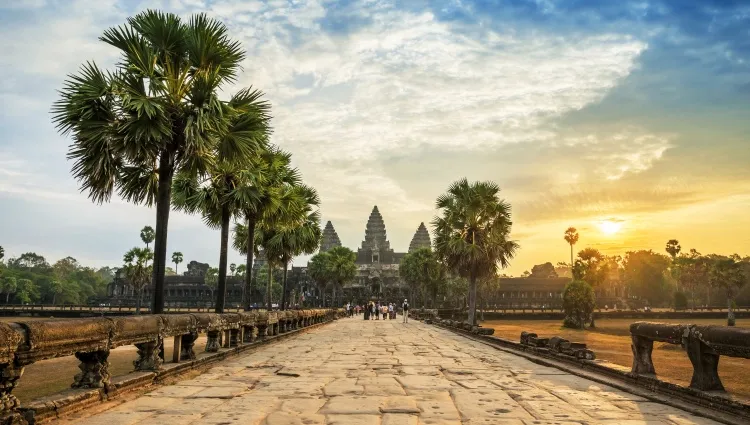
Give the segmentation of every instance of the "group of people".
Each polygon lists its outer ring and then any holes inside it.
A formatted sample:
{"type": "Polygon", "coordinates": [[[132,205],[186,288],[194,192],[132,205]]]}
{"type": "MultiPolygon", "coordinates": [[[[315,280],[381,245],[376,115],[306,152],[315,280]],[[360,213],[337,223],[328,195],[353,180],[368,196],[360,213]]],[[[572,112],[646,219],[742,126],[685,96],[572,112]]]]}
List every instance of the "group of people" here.
{"type": "MultiPolygon", "coordinates": [[[[352,317],[356,314],[364,313],[364,320],[380,320],[381,316],[383,320],[391,320],[396,319],[397,312],[395,303],[382,303],[379,301],[375,302],[371,301],[363,306],[347,303],[346,308],[349,317],[352,317]]],[[[401,307],[403,319],[403,323],[408,323],[408,311],[409,307],[408,300],[404,299],[401,307]]]]}

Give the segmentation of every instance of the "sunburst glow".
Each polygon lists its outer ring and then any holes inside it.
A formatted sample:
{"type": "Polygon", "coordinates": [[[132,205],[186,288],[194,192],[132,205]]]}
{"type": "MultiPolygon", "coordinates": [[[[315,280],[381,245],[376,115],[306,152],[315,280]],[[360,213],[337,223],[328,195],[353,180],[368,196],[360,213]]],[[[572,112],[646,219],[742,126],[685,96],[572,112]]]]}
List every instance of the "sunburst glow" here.
{"type": "Polygon", "coordinates": [[[599,228],[604,234],[611,235],[617,233],[621,230],[622,224],[620,221],[617,221],[609,219],[607,220],[603,220],[598,223],[599,228]]]}

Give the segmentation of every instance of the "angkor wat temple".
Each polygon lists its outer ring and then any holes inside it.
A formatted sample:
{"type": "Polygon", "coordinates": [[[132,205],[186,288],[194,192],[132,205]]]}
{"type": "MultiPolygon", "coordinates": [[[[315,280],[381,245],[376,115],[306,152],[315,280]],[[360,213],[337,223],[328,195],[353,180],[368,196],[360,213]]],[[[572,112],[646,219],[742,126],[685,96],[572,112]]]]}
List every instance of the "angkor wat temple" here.
{"type": "MultiPolygon", "coordinates": [[[[370,299],[385,299],[395,301],[405,296],[408,290],[399,276],[399,262],[407,253],[393,250],[388,240],[384,221],[376,205],[372,210],[365,227],[365,237],[357,251],[356,264],[359,271],[354,281],[344,287],[345,299],[361,302],[370,299]]],[[[201,306],[210,307],[215,296],[209,286],[205,284],[204,274],[208,268],[208,264],[191,261],[183,275],[165,276],[165,302],[167,306],[201,306]]],[[[288,274],[288,285],[299,297],[296,302],[306,300],[308,304],[317,305],[322,303],[321,294],[307,274],[307,267],[292,267],[288,274]]],[[[108,287],[108,298],[105,302],[117,305],[134,305],[135,295],[132,287],[119,274],[108,287]]],[[[227,307],[240,306],[243,298],[244,278],[229,275],[227,285],[227,307]]],[[[323,230],[320,248],[321,253],[343,244],[329,220],[323,230]]],[[[422,222],[416,230],[409,247],[408,252],[431,246],[430,235],[422,222]]],[[[262,253],[254,258],[253,271],[254,275],[266,262],[262,253]]],[[[153,288],[150,286],[144,289],[143,300],[150,300],[153,288]]]]}

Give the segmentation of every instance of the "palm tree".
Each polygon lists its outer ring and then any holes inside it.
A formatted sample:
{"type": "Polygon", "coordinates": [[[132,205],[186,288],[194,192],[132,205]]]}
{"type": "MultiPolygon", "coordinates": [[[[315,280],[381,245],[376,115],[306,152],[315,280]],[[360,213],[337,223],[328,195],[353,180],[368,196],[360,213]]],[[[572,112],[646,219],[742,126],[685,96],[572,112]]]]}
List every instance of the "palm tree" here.
{"type": "Polygon", "coordinates": [[[671,257],[673,261],[674,261],[681,250],[681,247],[677,239],[670,239],[666,244],[665,250],[666,250],[671,257]]]}
{"type": "Polygon", "coordinates": [[[337,288],[340,295],[344,284],[350,281],[356,276],[357,270],[355,262],[356,260],[356,255],[350,248],[337,246],[326,252],[330,255],[329,269],[330,277],[333,287],[333,305],[337,307],[341,303],[336,301],[337,288]]]}
{"type": "Polygon", "coordinates": [[[115,189],[126,201],[156,207],[153,313],[163,313],[168,221],[171,207],[172,180],[176,172],[193,174],[207,170],[217,145],[224,141],[227,156],[238,160],[253,154],[244,137],[227,141],[217,135],[226,133],[234,105],[219,99],[218,92],[222,87],[234,82],[245,55],[241,43],[230,39],[225,24],[201,14],[193,16],[185,22],[176,14],[148,10],[126,20],[127,24],[106,30],[99,39],[122,52],[114,72],[104,71],[91,61],[84,64],[78,74],[70,75],[52,109],[54,123],[62,135],[72,134],[73,141],[68,156],[73,162],[72,173],[96,204],[109,201],[115,189]]]}
{"type": "Polygon", "coordinates": [[[233,242],[233,247],[246,257],[246,268],[248,272],[245,276],[244,303],[245,309],[249,310],[252,304],[253,260],[253,255],[258,253],[255,234],[256,228],[262,219],[283,212],[287,208],[288,202],[282,197],[290,193],[283,189],[289,185],[295,185],[301,183],[297,170],[291,167],[291,154],[271,145],[261,155],[254,173],[248,173],[248,178],[243,181],[243,186],[237,189],[238,192],[243,192],[246,200],[242,209],[242,214],[245,224],[238,223],[235,227],[233,242]]]}
{"type": "Polygon", "coordinates": [[[183,254],[180,252],[173,252],[172,257],[172,261],[175,265],[175,273],[177,273],[179,263],[183,262],[183,254]]]}
{"type": "Polygon", "coordinates": [[[288,186],[289,195],[283,197],[290,200],[290,204],[299,206],[287,208],[276,221],[274,225],[278,226],[278,230],[269,242],[272,250],[279,253],[280,261],[283,271],[281,309],[285,309],[287,301],[287,276],[289,263],[295,256],[312,253],[319,247],[321,235],[319,210],[315,209],[320,203],[319,196],[313,188],[304,185],[288,186]]]}
{"type": "Polygon", "coordinates": [[[281,254],[280,245],[272,242],[277,236],[278,230],[271,223],[261,222],[254,232],[255,237],[254,244],[263,248],[264,253],[268,270],[268,275],[266,293],[266,304],[269,311],[272,309],[272,293],[273,273],[276,267],[281,264],[281,254]]]}
{"type": "Polygon", "coordinates": [[[570,265],[572,270],[574,265],[573,246],[577,243],[579,239],[579,235],[575,227],[570,227],[565,231],[564,238],[569,244],[571,249],[570,250],[571,260],[570,265]]]}
{"type": "Polygon", "coordinates": [[[496,274],[498,264],[503,268],[507,266],[518,248],[518,244],[510,239],[511,221],[510,205],[498,197],[499,188],[494,182],[481,182],[469,183],[465,178],[452,184],[446,193],[437,198],[436,207],[442,211],[442,216],[434,217],[435,248],[439,258],[443,258],[448,268],[469,279],[469,306],[468,319],[470,324],[475,324],[477,280],[496,274]]]}
{"type": "Polygon", "coordinates": [[[256,176],[255,168],[261,154],[266,147],[269,128],[268,103],[259,99],[264,95],[259,91],[242,90],[231,99],[228,104],[234,112],[228,119],[229,123],[228,128],[217,136],[221,139],[215,153],[215,161],[209,164],[205,173],[179,173],[174,181],[173,200],[175,207],[190,213],[200,213],[209,227],[220,229],[220,251],[218,285],[218,295],[215,307],[216,313],[223,313],[225,306],[229,228],[232,217],[239,215],[246,204],[254,201],[254,194],[242,190],[248,181],[254,181],[256,176]],[[241,161],[233,159],[230,150],[235,144],[242,144],[246,154],[241,161]]]}
{"type": "Polygon", "coordinates": [[[154,241],[155,235],[154,229],[150,226],[146,226],[141,230],[140,235],[141,239],[146,245],[147,250],[149,248],[149,244],[154,241]]]}
{"type": "Polygon", "coordinates": [[[136,291],[137,296],[136,303],[136,314],[140,314],[142,298],[142,294],[144,287],[151,281],[151,267],[147,265],[149,260],[153,259],[153,252],[147,248],[140,248],[136,247],[130,249],[123,257],[124,264],[123,269],[124,275],[128,282],[136,291]]]}
{"type": "Polygon", "coordinates": [[[308,269],[307,271],[309,275],[313,280],[318,288],[323,302],[323,306],[325,306],[325,289],[331,278],[330,267],[331,257],[328,252],[320,252],[313,256],[308,264],[308,269]]]}

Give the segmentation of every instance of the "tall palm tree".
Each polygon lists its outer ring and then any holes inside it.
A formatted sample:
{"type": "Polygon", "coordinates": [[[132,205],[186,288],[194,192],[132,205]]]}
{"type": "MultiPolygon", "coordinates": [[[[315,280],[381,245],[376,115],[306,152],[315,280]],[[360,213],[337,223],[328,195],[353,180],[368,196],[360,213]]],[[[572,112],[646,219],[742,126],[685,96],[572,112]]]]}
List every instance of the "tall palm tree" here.
{"type": "Polygon", "coordinates": [[[245,223],[239,223],[235,226],[233,242],[234,248],[246,257],[246,270],[244,295],[245,293],[244,305],[246,310],[250,309],[252,304],[253,284],[253,255],[258,253],[257,244],[255,235],[258,224],[264,217],[269,218],[276,214],[284,213],[291,203],[283,196],[291,194],[284,189],[288,186],[299,184],[300,180],[298,171],[291,167],[291,154],[271,145],[261,155],[256,168],[236,191],[244,193],[246,200],[242,208],[242,217],[245,223]]]}
{"type": "Polygon", "coordinates": [[[297,185],[288,187],[290,194],[284,198],[293,198],[295,203],[300,205],[296,207],[288,208],[285,212],[277,221],[278,230],[269,242],[273,251],[279,252],[281,264],[283,268],[281,310],[286,308],[288,290],[287,285],[288,264],[295,256],[314,253],[319,246],[322,233],[320,226],[320,214],[316,208],[320,203],[319,196],[313,188],[303,185],[297,185]]]}
{"type": "Polygon", "coordinates": [[[173,252],[172,257],[172,261],[175,265],[175,273],[177,273],[178,269],[178,264],[182,262],[183,262],[183,254],[180,252],[173,252]]]}
{"type": "Polygon", "coordinates": [[[674,239],[670,239],[666,244],[665,249],[668,253],[674,262],[675,261],[677,256],[680,252],[681,251],[681,247],[678,240],[674,239]]]}
{"type": "Polygon", "coordinates": [[[331,278],[330,269],[331,255],[327,252],[320,252],[312,257],[308,265],[308,273],[316,284],[321,295],[322,302],[322,306],[325,306],[325,289],[331,278]]]}
{"type": "Polygon", "coordinates": [[[147,265],[149,260],[153,259],[153,252],[147,248],[133,247],[123,257],[124,264],[123,269],[124,275],[128,282],[136,291],[136,314],[140,314],[142,298],[142,294],[144,287],[151,281],[151,267],[147,265]]]}
{"type": "Polygon", "coordinates": [[[356,260],[356,255],[350,248],[337,246],[326,252],[330,255],[329,269],[330,277],[333,287],[332,301],[334,306],[339,306],[341,303],[337,301],[337,292],[340,295],[343,290],[343,285],[353,279],[356,275],[357,270],[355,262],[356,260]]]}
{"type": "Polygon", "coordinates": [[[468,319],[471,324],[475,324],[477,280],[496,274],[498,265],[505,268],[518,250],[518,244],[510,239],[511,221],[510,205],[498,197],[500,188],[493,182],[479,182],[469,183],[465,178],[452,184],[446,193],[437,198],[436,207],[442,211],[442,215],[434,218],[433,222],[435,238],[435,248],[439,258],[443,259],[449,268],[469,280],[469,306],[468,319]]]}
{"type": "MultiPolygon", "coordinates": [[[[52,110],[54,123],[63,135],[72,134],[73,141],[67,156],[74,161],[72,173],[95,203],[108,202],[115,191],[126,200],[137,204],[156,205],[155,256],[153,266],[154,294],[152,312],[163,313],[168,221],[171,205],[172,180],[176,172],[193,174],[205,171],[210,163],[217,144],[224,140],[216,135],[226,133],[233,106],[219,99],[217,92],[224,86],[234,82],[245,55],[240,42],[231,40],[224,24],[203,14],[195,15],[185,22],[176,14],[148,10],[126,20],[127,24],[107,29],[99,39],[123,53],[113,72],[104,71],[91,61],[84,64],[78,74],[69,76],[52,110]]],[[[227,157],[241,159],[253,153],[247,137],[240,137],[225,144],[227,157]]]]}
{"type": "Polygon", "coordinates": [[[155,234],[154,229],[150,226],[146,226],[141,230],[140,234],[141,240],[146,244],[146,248],[148,249],[151,242],[152,243],[153,242],[155,238],[155,234]]]}
{"type": "Polygon", "coordinates": [[[570,266],[572,271],[574,265],[573,246],[577,243],[579,239],[579,235],[575,227],[570,227],[565,231],[564,238],[570,245],[570,253],[571,259],[570,266]]]}

